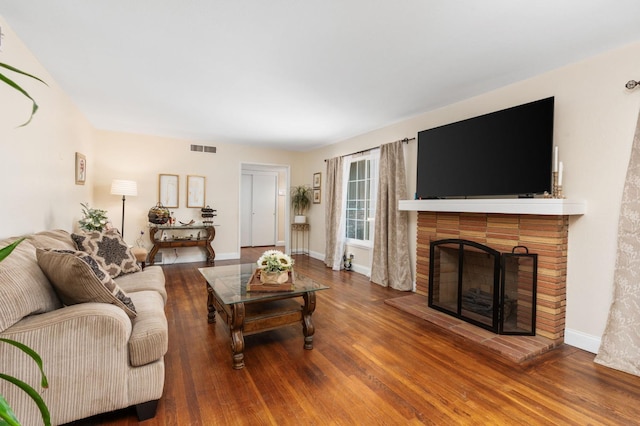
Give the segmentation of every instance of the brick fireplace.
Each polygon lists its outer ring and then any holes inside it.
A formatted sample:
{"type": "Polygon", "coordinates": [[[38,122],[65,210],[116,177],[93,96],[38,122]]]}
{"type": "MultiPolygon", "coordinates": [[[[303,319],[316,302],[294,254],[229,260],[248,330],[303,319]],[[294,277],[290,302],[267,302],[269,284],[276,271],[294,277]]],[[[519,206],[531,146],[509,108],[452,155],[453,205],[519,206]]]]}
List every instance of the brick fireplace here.
{"type": "Polygon", "coordinates": [[[567,215],[481,213],[426,211],[418,211],[417,229],[416,278],[417,293],[428,295],[429,282],[430,241],[446,239],[465,239],[489,246],[501,252],[510,252],[514,246],[526,246],[530,253],[538,254],[538,262],[536,324],[536,334],[552,340],[556,344],[563,342],[565,325],[567,255],[567,247],[569,220],[567,215]]]}

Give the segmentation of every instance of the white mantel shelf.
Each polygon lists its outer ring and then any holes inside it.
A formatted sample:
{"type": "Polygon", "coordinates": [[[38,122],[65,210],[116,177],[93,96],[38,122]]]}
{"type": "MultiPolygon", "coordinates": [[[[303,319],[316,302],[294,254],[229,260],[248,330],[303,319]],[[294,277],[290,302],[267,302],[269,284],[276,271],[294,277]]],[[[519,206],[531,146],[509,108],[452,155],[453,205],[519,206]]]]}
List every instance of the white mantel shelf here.
{"type": "Polygon", "coordinates": [[[586,213],[586,202],[579,200],[542,198],[531,198],[527,199],[458,199],[436,200],[399,200],[399,210],[411,211],[442,212],[485,213],[510,214],[555,215],[582,215],[586,213]]]}

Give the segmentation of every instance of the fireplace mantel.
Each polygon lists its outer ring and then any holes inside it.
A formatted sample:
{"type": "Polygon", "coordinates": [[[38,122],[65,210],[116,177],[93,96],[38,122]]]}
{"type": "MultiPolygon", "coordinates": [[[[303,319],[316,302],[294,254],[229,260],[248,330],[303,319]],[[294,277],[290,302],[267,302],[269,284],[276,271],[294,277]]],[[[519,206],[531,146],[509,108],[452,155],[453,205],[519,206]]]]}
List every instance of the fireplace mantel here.
{"type": "Polygon", "coordinates": [[[399,200],[399,210],[412,211],[437,212],[482,213],[509,214],[557,215],[563,216],[568,215],[582,215],[586,213],[586,202],[581,200],[542,198],[527,198],[523,199],[465,199],[419,200],[399,200]]]}

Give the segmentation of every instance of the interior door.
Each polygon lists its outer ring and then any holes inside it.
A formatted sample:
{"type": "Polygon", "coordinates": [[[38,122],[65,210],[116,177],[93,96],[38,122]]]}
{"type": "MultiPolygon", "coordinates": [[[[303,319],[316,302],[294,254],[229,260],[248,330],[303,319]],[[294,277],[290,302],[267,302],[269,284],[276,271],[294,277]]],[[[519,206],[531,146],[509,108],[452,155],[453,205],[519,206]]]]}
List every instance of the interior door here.
{"type": "Polygon", "coordinates": [[[252,218],[251,231],[252,246],[270,246],[276,244],[276,225],[277,191],[277,175],[271,175],[253,174],[252,197],[252,218]]]}
{"type": "Polygon", "coordinates": [[[240,237],[241,247],[266,246],[275,245],[277,238],[277,174],[271,173],[246,171],[242,173],[241,192],[241,233],[240,237]]]}

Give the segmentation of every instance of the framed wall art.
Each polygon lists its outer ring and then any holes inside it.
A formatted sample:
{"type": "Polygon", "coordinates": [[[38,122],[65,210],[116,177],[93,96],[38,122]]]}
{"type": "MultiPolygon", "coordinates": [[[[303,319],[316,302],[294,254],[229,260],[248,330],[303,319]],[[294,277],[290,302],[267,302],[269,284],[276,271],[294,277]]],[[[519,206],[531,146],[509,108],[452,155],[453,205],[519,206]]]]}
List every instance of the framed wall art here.
{"type": "Polygon", "coordinates": [[[313,188],[321,188],[321,173],[319,172],[313,174],[313,188]]]}
{"type": "Polygon", "coordinates": [[[159,201],[164,207],[171,208],[179,208],[179,176],[171,174],[159,174],[159,201]]]}
{"type": "Polygon", "coordinates": [[[86,167],[86,158],[83,154],[76,152],[75,155],[75,185],[84,185],[86,181],[87,170],[86,167]]]}
{"type": "Polygon", "coordinates": [[[319,189],[313,189],[313,203],[316,204],[320,204],[321,202],[321,190],[319,189]]]}
{"type": "Polygon", "coordinates": [[[205,176],[189,175],[187,177],[187,208],[201,208],[205,207],[205,176]]]}

